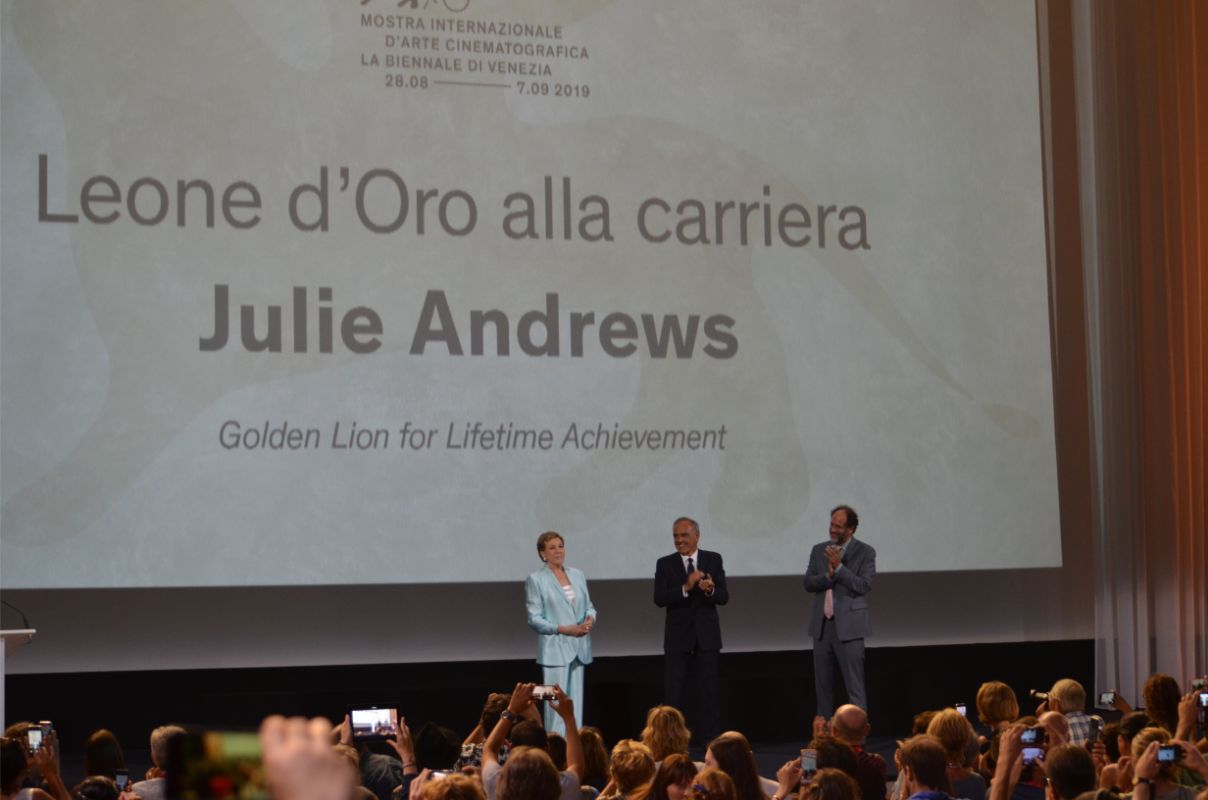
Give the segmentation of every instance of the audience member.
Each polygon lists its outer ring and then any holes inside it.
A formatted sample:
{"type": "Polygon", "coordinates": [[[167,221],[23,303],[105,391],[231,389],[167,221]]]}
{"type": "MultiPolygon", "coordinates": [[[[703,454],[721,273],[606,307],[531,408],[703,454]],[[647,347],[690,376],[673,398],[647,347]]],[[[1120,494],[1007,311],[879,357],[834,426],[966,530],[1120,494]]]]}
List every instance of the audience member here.
{"type": "Polygon", "coordinates": [[[462,774],[451,774],[444,778],[437,780],[424,780],[417,792],[412,794],[412,800],[487,800],[479,781],[474,777],[462,774]]]}
{"type": "Polygon", "coordinates": [[[1068,723],[1069,739],[1070,743],[1089,748],[1103,724],[1102,718],[1085,714],[1086,694],[1082,685],[1074,679],[1065,678],[1057,681],[1049,691],[1046,703],[1048,710],[1058,712],[1064,715],[1068,723]]]}
{"type": "Polygon", "coordinates": [[[1089,753],[1083,746],[1070,743],[1050,748],[1045,755],[1044,765],[1046,777],[1047,800],[1073,800],[1082,793],[1095,790],[1097,783],[1097,778],[1094,763],[1089,753]]]}
{"type": "Polygon", "coordinates": [[[801,788],[798,797],[802,800],[856,800],[860,797],[858,785],[850,776],[838,769],[820,769],[810,782],[801,788]]]}
{"type": "Polygon", "coordinates": [[[871,729],[866,712],[858,706],[849,704],[840,707],[832,718],[829,726],[832,735],[850,747],[856,755],[856,771],[854,777],[860,790],[860,794],[863,800],[886,800],[887,766],[885,759],[878,754],[867,751],[864,746],[871,729]]]}
{"type": "Polygon", "coordinates": [[[641,741],[650,748],[657,762],[661,762],[672,754],[687,754],[692,732],[688,728],[683,714],[673,706],[661,705],[650,709],[647,715],[646,725],[641,734],[641,741]]]}
{"type": "MultiPolygon", "coordinates": [[[[0,740],[0,799],[5,800],[66,800],[69,796],[60,778],[57,783],[62,789],[62,794],[56,791],[53,795],[39,788],[23,789],[22,784],[29,772],[30,766],[24,734],[19,738],[9,735],[11,727],[0,740]]],[[[59,775],[56,768],[47,766],[48,775],[59,775]]]]}
{"type": "Polygon", "coordinates": [[[967,718],[954,708],[948,708],[937,713],[929,724],[927,733],[937,738],[943,746],[946,754],[948,775],[952,788],[951,792],[955,797],[967,800],[985,800],[986,788],[985,778],[971,769],[966,762],[969,745],[975,738],[975,731],[967,718]]]}
{"type": "Polygon", "coordinates": [[[491,693],[485,702],[477,725],[466,738],[463,742],[460,756],[456,764],[458,771],[470,767],[480,770],[483,744],[487,736],[494,728],[503,710],[507,708],[511,696],[505,693],[491,693]]]}
{"type": "MultiPolygon", "coordinates": [[[[581,794],[579,776],[583,771],[583,758],[580,737],[575,723],[573,701],[562,691],[556,688],[553,706],[566,725],[567,757],[567,769],[562,772],[556,770],[544,749],[532,747],[526,749],[523,761],[518,763],[512,781],[512,800],[537,800],[538,795],[523,793],[545,791],[544,763],[548,763],[560,791],[552,795],[563,800],[578,800],[581,794]]],[[[508,735],[523,732],[523,723],[513,732],[512,725],[533,706],[532,692],[535,684],[522,683],[517,685],[505,710],[484,745],[483,754],[482,779],[485,792],[489,800],[508,800],[503,786],[517,752],[519,735],[514,735],[506,764],[501,766],[499,759],[500,750],[508,735]]],[[[529,720],[528,725],[540,727],[529,720]]]]}
{"type": "Polygon", "coordinates": [[[1166,729],[1172,736],[1178,729],[1178,708],[1182,693],[1177,682],[1169,675],[1159,673],[1150,676],[1144,684],[1142,693],[1146,714],[1160,726],[1166,729]]]}
{"type": "Polygon", "coordinates": [[[655,762],[650,748],[640,742],[629,739],[625,739],[618,742],[612,751],[610,761],[610,783],[600,796],[606,800],[636,800],[649,789],[656,772],[655,762]]]}
{"type": "Polygon", "coordinates": [[[86,778],[72,789],[72,797],[76,800],[118,800],[119,792],[116,784],[113,779],[100,775],[93,775],[86,778]]]}
{"type": "Polygon", "coordinates": [[[659,766],[650,790],[647,794],[647,800],[683,800],[689,793],[698,770],[696,765],[688,756],[678,753],[674,753],[665,757],[659,766]]]}
{"type": "Polygon", "coordinates": [[[727,732],[710,742],[706,751],[705,762],[708,767],[722,770],[732,780],[739,800],[767,800],[768,795],[763,791],[755,757],[745,737],[735,732],[727,732]]]}
{"type": "Polygon", "coordinates": [[[574,800],[580,796],[577,780],[572,789],[568,789],[565,772],[560,774],[545,751],[527,746],[514,747],[510,752],[506,765],[499,771],[497,784],[485,782],[488,767],[492,763],[489,738],[487,747],[484,751],[484,786],[488,798],[499,800],[574,800]]]}
{"type": "Polygon", "coordinates": [[[915,800],[941,800],[951,796],[951,786],[947,771],[947,757],[943,746],[939,740],[928,734],[920,734],[912,737],[902,744],[895,756],[903,776],[904,795],[915,800]]]}
{"type": "Polygon", "coordinates": [[[580,736],[584,759],[584,774],[581,778],[581,785],[589,786],[599,791],[603,789],[609,780],[609,758],[602,734],[599,729],[592,726],[584,726],[580,731],[580,736]]]}
{"type": "Polygon", "coordinates": [[[91,734],[84,745],[84,768],[86,777],[99,776],[115,779],[117,771],[126,769],[121,747],[115,735],[106,729],[99,729],[91,734]]]}
{"type": "Polygon", "coordinates": [[[735,783],[727,773],[714,767],[708,767],[698,773],[693,782],[688,797],[692,800],[739,800],[735,783]]]}
{"type": "Polygon", "coordinates": [[[566,739],[559,734],[548,731],[547,736],[547,745],[546,749],[556,767],[560,771],[564,771],[566,767],[566,739]]]}
{"type": "Polygon", "coordinates": [[[1135,760],[1133,800],[1194,800],[1201,786],[1185,785],[1179,781],[1177,773],[1183,771],[1191,773],[1201,785],[1208,777],[1208,765],[1196,748],[1189,743],[1172,740],[1165,728],[1151,727],[1143,730],[1133,739],[1132,754],[1135,760]],[[1157,758],[1161,747],[1168,744],[1177,746],[1181,755],[1176,759],[1176,763],[1162,762],[1157,758]]]}
{"type": "Polygon", "coordinates": [[[158,727],[150,733],[150,756],[153,765],[146,774],[146,779],[132,784],[129,788],[143,800],[163,800],[170,750],[177,745],[181,739],[187,732],[179,726],[167,725],[158,727]]]}

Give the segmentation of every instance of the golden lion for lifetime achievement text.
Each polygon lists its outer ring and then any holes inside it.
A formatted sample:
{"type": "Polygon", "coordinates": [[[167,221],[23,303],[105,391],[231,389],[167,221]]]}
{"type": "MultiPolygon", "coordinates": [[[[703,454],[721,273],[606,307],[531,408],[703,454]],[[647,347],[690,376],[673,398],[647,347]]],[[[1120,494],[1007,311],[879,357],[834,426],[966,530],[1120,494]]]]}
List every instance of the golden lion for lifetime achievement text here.
{"type": "Polygon", "coordinates": [[[687,451],[710,450],[724,451],[727,427],[723,424],[715,428],[645,428],[625,427],[619,422],[571,423],[559,432],[551,428],[521,427],[512,422],[487,424],[481,421],[451,421],[445,426],[425,426],[406,421],[400,427],[365,426],[354,421],[333,422],[326,436],[321,428],[292,425],[287,421],[244,424],[237,420],[225,420],[218,430],[219,445],[225,450],[264,450],[287,451],[326,449],[337,450],[387,450],[512,451],[591,450],[652,451],[668,450],[687,451]]]}

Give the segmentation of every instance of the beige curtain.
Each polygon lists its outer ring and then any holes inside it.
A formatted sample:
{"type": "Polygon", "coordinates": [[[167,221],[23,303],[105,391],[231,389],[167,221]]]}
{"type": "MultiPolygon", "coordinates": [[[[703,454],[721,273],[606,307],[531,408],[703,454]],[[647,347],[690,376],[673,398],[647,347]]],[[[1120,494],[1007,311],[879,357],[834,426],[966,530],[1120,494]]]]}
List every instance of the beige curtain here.
{"type": "MultiPolygon", "coordinates": [[[[1068,27],[1077,164],[1060,163],[1060,146],[1049,148],[1050,198],[1060,194],[1063,177],[1077,185],[1078,208],[1050,204],[1050,240],[1054,279],[1054,322],[1059,424],[1086,430],[1087,514],[1093,544],[1084,566],[1095,573],[1096,690],[1116,687],[1135,705],[1145,678],[1154,671],[1172,674],[1182,683],[1208,671],[1208,553],[1206,547],[1205,419],[1208,414],[1205,333],[1208,298],[1204,275],[1208,259],[1208,4],[1199,0],[1049,0],[1041,0],[1042,36],[1049,35],[1047,52],[1060,86],[1063,35],[1068,27]],[[1062,350],[1062,318],[1083,316],[1085,344],[1063,350],[1085,353],[1085,420],[1062,414],[1061,370],[1075,368],[1062,350]],[[1081,283],[1082,308],[1061,306],[1061,281],[1081,283]],[[1080,244],[1061,243],[1071,219],[1081,233],[1080,244]]],[[[1061,118],[1061,95],[1049,85],[1049,114],[1061,118]]],[[[1067,494],[1063,489],[1063,525],[1079,515],[1064,510],[1067,494]]],[[[1049,136],[1060,140],[1060,129],[1049,126],[1049,136]]]]}

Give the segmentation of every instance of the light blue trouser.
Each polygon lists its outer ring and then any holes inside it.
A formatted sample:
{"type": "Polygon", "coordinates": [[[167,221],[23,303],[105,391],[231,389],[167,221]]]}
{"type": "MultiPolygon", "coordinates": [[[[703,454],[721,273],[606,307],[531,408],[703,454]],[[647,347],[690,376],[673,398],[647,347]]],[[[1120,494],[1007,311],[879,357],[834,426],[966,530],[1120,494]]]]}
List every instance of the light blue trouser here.
{"type": "MultiPolygon", "coordinates": [[[[583,687],[584,665],[576,659],[569,666],[543,666],[543,683],[549,685],[559,685],[573,702],[576,726],[581,728],[583,716],[583,687]]],[[[543,716],[547,733],[556,733],[565,736],[565,725],[551,703],[547,701],[544,703],[543,716]]]]}

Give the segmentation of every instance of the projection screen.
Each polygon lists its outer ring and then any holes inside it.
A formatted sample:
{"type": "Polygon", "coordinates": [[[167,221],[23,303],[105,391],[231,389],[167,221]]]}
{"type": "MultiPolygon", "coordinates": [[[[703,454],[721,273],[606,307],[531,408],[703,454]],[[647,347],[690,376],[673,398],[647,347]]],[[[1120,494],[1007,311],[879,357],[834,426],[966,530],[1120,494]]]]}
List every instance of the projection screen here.
{"type": "Polygon", "coordinates": [[[734,575],[796,574],[838,502],[855,504],[882,571],[991,569],[1060,565],[1034,7],[1031,2],[932,0],[912,2],[537,2],[477,0],[77,3],[3,3],[0,395],[3,493],[0,574],[5,589],[513,581],[535,567],[535,537],[549,528],[566,534],[569,559],[595,579],[648,577],[678,515],[693,516],[734,575]]]}

